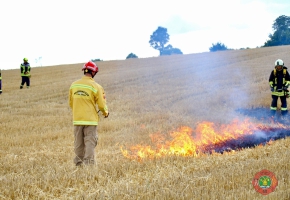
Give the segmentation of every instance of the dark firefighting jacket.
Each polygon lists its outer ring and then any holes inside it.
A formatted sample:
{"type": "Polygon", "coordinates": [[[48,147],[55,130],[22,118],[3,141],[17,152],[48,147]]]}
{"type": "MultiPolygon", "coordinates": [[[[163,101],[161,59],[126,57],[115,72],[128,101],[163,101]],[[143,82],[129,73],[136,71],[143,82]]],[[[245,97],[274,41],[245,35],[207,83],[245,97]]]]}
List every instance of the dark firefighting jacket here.
{"type": "Polygon", "coordinates": [[[21,76],[25,76],[30,77],[31,75],[30,74],[31,68],[29,63],[22,63],[20,66],[21,76]]]}
{"type": "Polygon", "coordinates": [[[285,91],[284,88],[290,85],[290,78],[289,74],[287,70],[287,66],[286,68],[285,65],[281,71],[279,71],[275,69],[272,71],[270,75],[269,80],[270,88],[271,86],[274,90],[272,91],[272,95],[279,96],[283,96],[285,95],[285,91]]]}

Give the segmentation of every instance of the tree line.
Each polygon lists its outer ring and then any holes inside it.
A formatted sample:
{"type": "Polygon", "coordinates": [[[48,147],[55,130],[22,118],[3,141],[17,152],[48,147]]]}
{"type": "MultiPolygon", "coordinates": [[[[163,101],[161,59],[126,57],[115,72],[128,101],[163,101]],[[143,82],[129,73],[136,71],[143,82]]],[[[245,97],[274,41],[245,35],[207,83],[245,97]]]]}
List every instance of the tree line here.
{"type": "MultiPolygon", "coordinates": [[[[282,15],[275,19],[272,26],[273,32],[274,30],[273,34],[269,34],[269,38],[261,47],[279,46],[284,45],[289,45],[290,43],[290,17],[288,16],[282,15]]],[[[226,45],[220,42],[214,44],[209,48],[210,52],[226,50],[230,50],[226,45]]]]}
{"type": "MultiPolygon", "coordinates": [[[[265,47],[285,45],[289,45],[290,43],[290,17],[288,16],[282,15],[275,19],[273,24],[272,26],[273,32],[274,30],[273,34],[269,34],[269,39],[260,47],[265,47]]],[[[168,33],[166,28],[159,26],[153,33],[150,37],[149,43],[151,47],[159,51],[159,56],[178,54],[183,54],[183,52],[178,48],[173,47],[171,44],[168,44],[170,37],[168,33]]],[[[216,42],[218,43],[212,43],[212,46],[208,48],[210,52],[220,51],[227,50],[231,50],[231,49],[221,42],[216,42]]],[[[131,53],[126,57],[126,59],[133,58],[138,58],[137,54],[131,53]]]]}

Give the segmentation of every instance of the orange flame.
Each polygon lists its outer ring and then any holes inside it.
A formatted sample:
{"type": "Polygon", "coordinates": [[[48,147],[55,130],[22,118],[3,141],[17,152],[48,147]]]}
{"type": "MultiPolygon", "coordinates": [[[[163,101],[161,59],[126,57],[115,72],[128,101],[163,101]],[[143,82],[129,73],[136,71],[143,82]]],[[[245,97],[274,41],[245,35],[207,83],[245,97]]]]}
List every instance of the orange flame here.
{"type": "MultiPolygon", "coordinates": [[[[262,124],[256,124],[249,121],[249,118],[241,122],[238,120],[233,120],[231,124],[218,126],[211,122],[203,122],[199,123],[194,131],[189,127],[184,126],[179,128],[178,131],[174,131],[167,135],[159,133],[151,134],[150,136],[151,140],[155,147],[148,145],[137,145],[129,147],[129,150],[124,149],[121,147],[122,154],[126,157],[130,159],[143,160],[141,159],[147,158],[151,159],[156,158],[172,155],[183,156],[191,156],[195,157],[199,155],[199,152],[202,152],[206,146],[211,145],[219,144],[228,140],[237,139],[247,134],[248,135],[252,134],[256,131],[262,129],[266,129],[270,127],[262,124]],[[195,133],[195,137],[193,138],[193,133],[195,133]],[[165,139],[169,137],[169,141],[165,139]]],[[[275,124],[281,128],[286,128],[283,124],[275,124]]]]}

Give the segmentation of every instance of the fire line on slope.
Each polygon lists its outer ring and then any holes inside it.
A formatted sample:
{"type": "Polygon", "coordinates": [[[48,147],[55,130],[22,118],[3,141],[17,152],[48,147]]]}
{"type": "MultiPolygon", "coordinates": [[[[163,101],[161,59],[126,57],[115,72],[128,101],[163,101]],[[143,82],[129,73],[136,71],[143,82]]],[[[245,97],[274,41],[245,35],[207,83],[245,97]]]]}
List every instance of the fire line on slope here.
{"type": "Polygon", "coordinates": [[[254,147],[260,145],[264,145],[273,141],[290,136],[290,126],[277,123],[269,124],[270,125],[252,123],[247,119],[243,121],[234,120],[229,124],[216,125],[212,122],[205,121],[198,124],[195,130],[193,130],[189,127],[181,127],[176,131],[171,132],[168,135],[159,133],[151,134],[150,136],[153,146],[140,144],[132,146],[127,149],[121,148],[122,154],[129,159],[141,160],[146,158],[151,159],[173,155],[180,156],[191,156],[195,157],[200,154],[213,153],[213,152],[220,153],[227,151],[241,150],[241,149],[254,147]]]}

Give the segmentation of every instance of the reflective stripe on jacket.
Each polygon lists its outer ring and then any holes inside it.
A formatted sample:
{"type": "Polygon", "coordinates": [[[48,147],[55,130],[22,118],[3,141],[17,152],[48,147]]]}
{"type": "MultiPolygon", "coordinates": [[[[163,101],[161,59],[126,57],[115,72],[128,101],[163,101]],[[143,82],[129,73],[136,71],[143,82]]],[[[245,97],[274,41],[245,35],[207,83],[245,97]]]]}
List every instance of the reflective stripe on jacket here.
{"type": "Polygon", "coordinates": [[[98,113],[96,106],[96,104],[98,108],[102,113],[105,117],[108,113],[108,108],[106,104],[105,93],[103,87],[95,82],[93,78],[85,76],[84,75],[81,79],[74,82],[72,84],[69,91],[69,106],[71,107],[73,114],[73,125],[98,125],[99,118],[98,113]]]}
{"type": "Polygon", "coordinates": [[[31,68],[29,63],[24,64],[26,63],[22,63],[20,66],[21,74],[21,76],[26,76],[30,77],[30,74],[31,68]]]}

